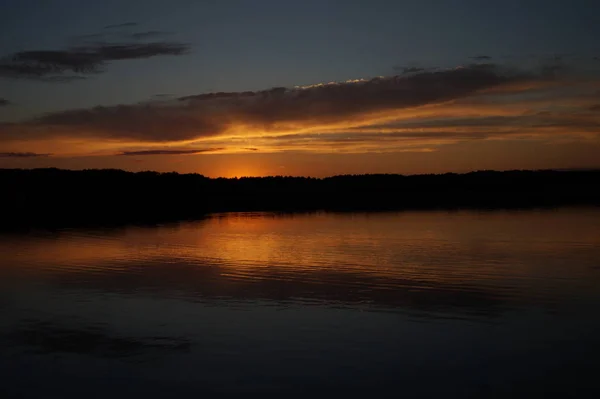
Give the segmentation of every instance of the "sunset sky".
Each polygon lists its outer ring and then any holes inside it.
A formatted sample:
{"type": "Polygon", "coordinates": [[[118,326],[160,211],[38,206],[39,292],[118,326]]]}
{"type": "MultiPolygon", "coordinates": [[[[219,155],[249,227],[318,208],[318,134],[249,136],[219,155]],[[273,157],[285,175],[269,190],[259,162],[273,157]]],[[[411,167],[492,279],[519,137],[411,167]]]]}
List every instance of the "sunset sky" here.
{"type": "Polygon", "coordinates": [[[600,2],[517,0],[491,2],[476,0],[415,1],[393,0],[169,0],[0,0],[0,167],[120,168],[130,170],[195,172],[210,176],[299,175],[322,176],[351,173],[422,173],[461,172],[482,169],[600,168],[600,2]]]}

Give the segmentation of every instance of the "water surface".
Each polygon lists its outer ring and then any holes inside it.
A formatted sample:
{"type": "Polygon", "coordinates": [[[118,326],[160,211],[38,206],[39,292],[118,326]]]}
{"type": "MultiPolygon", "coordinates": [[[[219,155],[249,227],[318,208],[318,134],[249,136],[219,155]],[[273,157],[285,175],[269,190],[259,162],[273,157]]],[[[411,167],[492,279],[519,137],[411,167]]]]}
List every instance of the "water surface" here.
{"type": "Polygon", "coordinates": [[[175,397],[179,395],[252,393],[319,394],[385,393],[415,397],[539,397],[552,395],[577,397],[599,391],[594,374],[600,349],[600,209],[566,209],[537,211],[448,212],[273,214],[221,214],[199,221],[151,227],[127,227],[108,229],[69,229],[0,235],[0,394],[4,397],[175,397]]]}

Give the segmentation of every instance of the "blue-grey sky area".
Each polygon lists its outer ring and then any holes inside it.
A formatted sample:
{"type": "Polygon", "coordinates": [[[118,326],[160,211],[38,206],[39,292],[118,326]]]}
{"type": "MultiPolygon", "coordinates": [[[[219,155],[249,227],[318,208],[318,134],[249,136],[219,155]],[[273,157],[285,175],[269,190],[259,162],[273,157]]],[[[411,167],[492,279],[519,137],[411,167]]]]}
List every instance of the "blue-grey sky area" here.
{"type": "MultiPolygon", "coordinates": [[[[529,146],[540,137],[530,127],[543,126],[545,146],[549,137],[561,136],[550,144],[597,146],[597,121],[592,114],[600,102],[596,73],[600,60],[600,2],[521,0],[490,1],[316,0],[293,1],[283,0],[85,0],[0,0],[0,142],[1,166],[63,165],[65,158],[106,157],[105,167],[150,168],[196,171],[194,167],[164,166],[165,156],[184,158],[191,165],[208,163],[197,159],[233,153],[251,158],[251,153],[314,152],[369,154],[372,164],[380,152],[411,153],[439,152],[444,158],[444,145],[456,146],[483,135],[485,140],[509,140],[529,146]],[[285,94],[286,109],[280,109],[262,100],[261,109],[240,109],[239,98],[244,92],[258,93],[276,87],[292,88],[330,82],[345,82],[356,79],[365,81],[345,83],[356,98],[348,104],[313,87],[301,91],[316,96],[314,102],[296,102],[297,92],[285,94]],[[562,107],[561,122],[543,120],[543,112],[554,112],[550,99],[568,98],[569,122],[562,107]],[[399,75],[403,81],[383,82],[403,98],[383,101],[389,91],[377,92],[382,85],[369,79],[399,75]],[[455,82],[456,67],[463,66],[460,89],[431,95],[432,88],[455,82]],[[512,96],[488,98],[482,92],[516,86],[531,88],[512,92],[512,96]],[[235,93],[236,100],[205,98],[198,95],[222,92],[235,93]],[[497,108],[492,112],[464,110],[476,98],[478,108],[493,103],[497,108]],[[565,135],[575,116],[586,123],[578,124],[578,139],[565,135]],[[468,130],[474,114],[488,118],[478,131],[468,130]],[[501,102],[512,104],[528,100],[519,112],[500,107],[501,102]],[[124,166],[116,153],[142,157],[124,166]],[[407,110],[420,115],[418,126],[409,125],[407,110]],[[490,118],[509,118],[493,124],[496,130],[490,134],[490,118]],[[428,114],[422,107],[447,105],[428,114]],[[413,128],[430,135],[416,140],[413,128]],[[512,132],[518,127],[527,127],[525,136],[512,132]],[[427,75],[437,80],[423,82],[427,75]],[[573,107],[587,111],[584,116],[573,107]]],[[[563,156],[553,146],[557,159],[541,166],[578,166],[573,150],[563,156]]],[[[424,168],[395,167],[386,160],[389,172],[419,172],[424,168]]],[[[339,166],[319,174],[343,173],[345,169],[339,166]]],[[[259,169],[279,168],[280,160],[259,169]]],[[[456,169],[456,164],[448,163],[446,169],[456,169]]],[[[508,155],[505,169],[512,165],[508,155]]]]}

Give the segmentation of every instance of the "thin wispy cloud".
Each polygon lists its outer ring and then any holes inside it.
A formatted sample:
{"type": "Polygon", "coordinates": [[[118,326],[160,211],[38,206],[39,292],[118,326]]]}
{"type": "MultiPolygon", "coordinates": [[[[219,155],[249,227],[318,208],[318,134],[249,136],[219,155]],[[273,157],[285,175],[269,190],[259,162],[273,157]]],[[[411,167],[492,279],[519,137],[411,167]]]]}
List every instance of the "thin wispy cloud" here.
{"type": "Polygon", "coordinates": [[[13,104],[8,100],[0,97],[0,107],[3,107],[8,106],[13,104]]]}
{"type": "Polygon", "coordinates": [[[0,152],[0,158],[26,158],[43,157],[47,157],[53,155],[51,154],[44,154],[29,152],[0,152]]]}
{"type": "Polygon", "coordinates": [[[487,55],[476,55],[478,56],[469,57],[473,60],[480,61],[488,61],[492,59],[492,57],[487,55]]]}
{"type": "Polygon", "coordinates": [[[134,22],[126,22],[124,23],[116,24],[112,24],[104,26],[104,29],[116,29],[125,28],[134,27],[138,25],[138,23],[134,22]]]}
{"type": "Polygon", "coordinates": [[[411,66],[396,66],[398,67],[394,67],[394,70],[402,74],[411,74],[424,72],[433,70],[436,68],[430,68],[428,69],[423,67],[411,66]]]}
{"type": "Polygon", "coordinates": [[[160,31],[153,30],[155,31],[136,32],[129,35],[132,38],[138,40],[144,40],[167,36],[172,34],[172,32],[160,31]]]}
{"type": "Polygon", "coordinates": [[[157,30],[135,31],[128,29],[111,29],[100,32],[77,35],[70,38],[69,42],[73,45],[69,47],[74,47],[91,44],[108,43],[114,43],[123,42],[128,43],[133,40],[133,42],[154,40],[161,40],[169,36],[173,36],[175,32],[157,30]]]}
{"type": "Polygon", "coordinates": [[[216,152],[225,149],[223,148],[205,148],[203,149],[175,150],[163,149],[148,150],[134,151],[124,151],[118,154],[124,156],[132,156],[155,155],[193,155],[212,152],[216,152]]]}

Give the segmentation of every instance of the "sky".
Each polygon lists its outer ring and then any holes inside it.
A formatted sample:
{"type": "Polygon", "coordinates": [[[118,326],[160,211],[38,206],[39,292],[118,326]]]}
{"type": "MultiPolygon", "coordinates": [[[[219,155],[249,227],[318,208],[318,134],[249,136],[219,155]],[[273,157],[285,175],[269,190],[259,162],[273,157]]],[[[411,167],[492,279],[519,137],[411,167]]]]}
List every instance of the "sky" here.
{"type": "Polygon", "coordinates": [[[0,168],[60,167],[73,169],[92,168],[193,172],[215,177],[278,175],[321,176],[370,173],[439,173],[491,169],[600,168],[600,4],[596,1],[511,1],[293,0],[127,0],[0,0],[0,168]]]}

